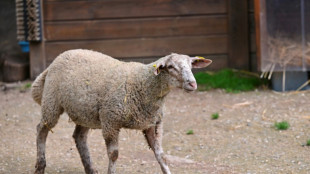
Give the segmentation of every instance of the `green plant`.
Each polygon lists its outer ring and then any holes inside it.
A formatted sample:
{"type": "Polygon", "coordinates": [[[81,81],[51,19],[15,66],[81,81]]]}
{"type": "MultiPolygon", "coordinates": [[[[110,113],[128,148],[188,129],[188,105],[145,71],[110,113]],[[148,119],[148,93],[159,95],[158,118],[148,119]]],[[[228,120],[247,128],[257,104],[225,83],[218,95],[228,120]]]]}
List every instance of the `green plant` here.
{"type": "Polygon", "coordinates": [[[214,113],[211,115],[211,119],[213,119],[214,120],[219,118],[219,113],[214,113]]]}
{"type": "Polygon", "coordinates": [[[284,121],[280,122],[276,122],[274,125],[277,130],[287,130],[290,126],[288,122],[287,121],[284,121]]]}
{"type": "Polygon", "coordinates": [[[308,139],[306,145],[306,146],[310,146],[310,139],[308,139]]]}
{"type": "Polygon", "coordinates": [[[190,129],[191,130],[188,130],[186,134],[189,135],[195,134],[194,133],[194,131],[190,129]]]}
{"type": "Polygon", "coordinates": [[[240,71],[231,69],[224,69],[215,73],[211,72],[201,72],[197,73],[194,75],[199,86],[198,90],[206,90],[219,88],[221,89],[225,89],[226,92],[235,93],[237,93],[243,91],[251,91],[264,84],[267,84],[267,81],[265,80],[260,79],[258,75],[254,73],[244,71],[240,71]]]}
{"type": "Polygon", "coordinates": [[[19,87],[19,91],[21,92],[25,92],[29,89],[31,88],[32,84],[29,82],[25,84],[24,85],[19,87]]]}
{"type": "Polygon", "coordinates": [[[33,85],[29,82],[27,83],[22,87],[25,89],[27,89],[31,87],[33,85]]]}

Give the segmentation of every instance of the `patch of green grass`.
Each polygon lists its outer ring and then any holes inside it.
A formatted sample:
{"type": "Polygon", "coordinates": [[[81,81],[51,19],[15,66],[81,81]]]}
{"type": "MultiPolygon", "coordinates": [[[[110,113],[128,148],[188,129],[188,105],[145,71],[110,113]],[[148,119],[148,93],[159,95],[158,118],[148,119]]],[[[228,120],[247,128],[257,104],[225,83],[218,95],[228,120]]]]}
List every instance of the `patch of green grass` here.
{"type": "Polygon", "coordinates": [[[306,146],[310,146],[310,139],[308,140],[307,141],[306,146]]]}
{"type": "Polygon", "coordinates": [[[194,133],[194,131],[190,129],[191,130],[188,130],[186,134],[189,135],[195,134],[194,133]]]}
{"type": "Polygon", "coordinates": [[[287,130],[290,126],[288,122],[287,121],[284,121],[280,122],[276,122],[274,125],[277,130],[287,130]]]}
{"type": "Polygon", "coordinates": [[[31,88],[32,84],[29,82],[23,85],[24,86],[19,87],[20,92],[25,92],[29,89],[31,88]]]}
{"type": "Polygon", "coordinates": [[[26,89],[31,88],[32,84],[29,82],[27,83],[22,87],[26,89]]]}
{"type": "Polygon", "coordinates": [[[214,113],[211,115],[211,119],[213,119],[214,120],[219,118],[219,113],[214,113]]]}
{"type": "Polygon", "coordinates": [[[254,73],[244,71],[240,71],[231,69],[224,69],[214,73],[210,72],[201,72],[197,73],[194,75],[199,86],[201,86],[197,89],[202,90],[216,89],[218,88],[223,89],[227,92],[233,93],[237,93],[243,91],[251,91],[264,84],[268,84],[266,80],[260,79],[258,75],[254,73]]]}

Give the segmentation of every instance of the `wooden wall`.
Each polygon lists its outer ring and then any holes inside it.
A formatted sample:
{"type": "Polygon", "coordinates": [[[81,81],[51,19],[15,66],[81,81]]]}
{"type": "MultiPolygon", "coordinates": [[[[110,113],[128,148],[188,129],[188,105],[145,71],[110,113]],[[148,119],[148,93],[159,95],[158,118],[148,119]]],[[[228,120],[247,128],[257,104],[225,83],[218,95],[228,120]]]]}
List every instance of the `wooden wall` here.
{"type": "Polygon", "coordinates": [[[66,50],[80,48],[90,49],[102,52],[116,58],[127,61],[138,61],[147,63],[172,52],[193,55],[205,56],[214,60],[210,69],[218,69],[226,67],[249,69],[248,28],[248,0],[74,0],[42,0],[43,32],[43,42],[39,43],[31,43],[31,59],[32,68],[31,76],[33,78],[53,61],[57,55],[66,50]]]}
{"type": "Polygon", "coordinates": [[[254,0],[248,0],[248,14],[249,18],[248,22],[249,28],[249,53],[250,59],[249,57],[250,63],[250,70],[253,71],[258,71],[259,65],[258,67],[257,57],[256,34],[255,16],[254,13],[254,0]]]}

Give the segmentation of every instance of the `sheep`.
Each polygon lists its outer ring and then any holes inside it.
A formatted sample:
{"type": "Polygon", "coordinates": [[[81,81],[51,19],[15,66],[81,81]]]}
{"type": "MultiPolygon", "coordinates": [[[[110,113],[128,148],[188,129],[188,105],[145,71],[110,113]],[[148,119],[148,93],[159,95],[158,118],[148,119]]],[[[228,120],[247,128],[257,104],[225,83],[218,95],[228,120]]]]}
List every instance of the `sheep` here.
{"type": "Polygon", "coordinates": [[[118,157],[118,137],[121,128],[135,129],[142,130],[149,146],[153,151],[163,173],[167,174],[171,173],[167,164],[162,147],[162,135],[163,131],[162,124],[164,99],[173,87],[181,88],[188,92],[196,90],[197,86],[196,81],[191,71],[191,68],[202,68],[207,66],[213,61],[199,57],[191,57],[184,55],[173,53],[147,65],[135,62],[123,62],[101,53],[89,50],[78,49],[66,51],[59,55],[46,70],[37,77],[32,86],[32,97],[41,107],[42,117],[40,122],[37,126],[37,157],[35,169],[35,174],[40,174],[44,173],[46,164],[45,157],[45,146],[48,133],[57,123],[60,116],[64,111],[76,125],[73,135],[84,169],[87,174],[98,173],[92,164],[87,145],[87,134],[90,129],[102,129],[102,134],[106,144],[109,161],[108,170],[108,174],[116,173],[115,163],[118,157]]]}

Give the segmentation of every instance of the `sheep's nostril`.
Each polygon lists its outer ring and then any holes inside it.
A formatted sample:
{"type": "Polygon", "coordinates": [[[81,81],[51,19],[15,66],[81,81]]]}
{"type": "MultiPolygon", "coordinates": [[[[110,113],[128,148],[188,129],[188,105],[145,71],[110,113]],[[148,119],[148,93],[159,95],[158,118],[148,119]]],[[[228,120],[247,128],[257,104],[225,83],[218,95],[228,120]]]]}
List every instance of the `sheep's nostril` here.
{"type": "Polygon", "coordinates": [[[196,82],[190,82],[188,83],[191,87],[196,89],[197,87],[197,86],[196,82]]]}

